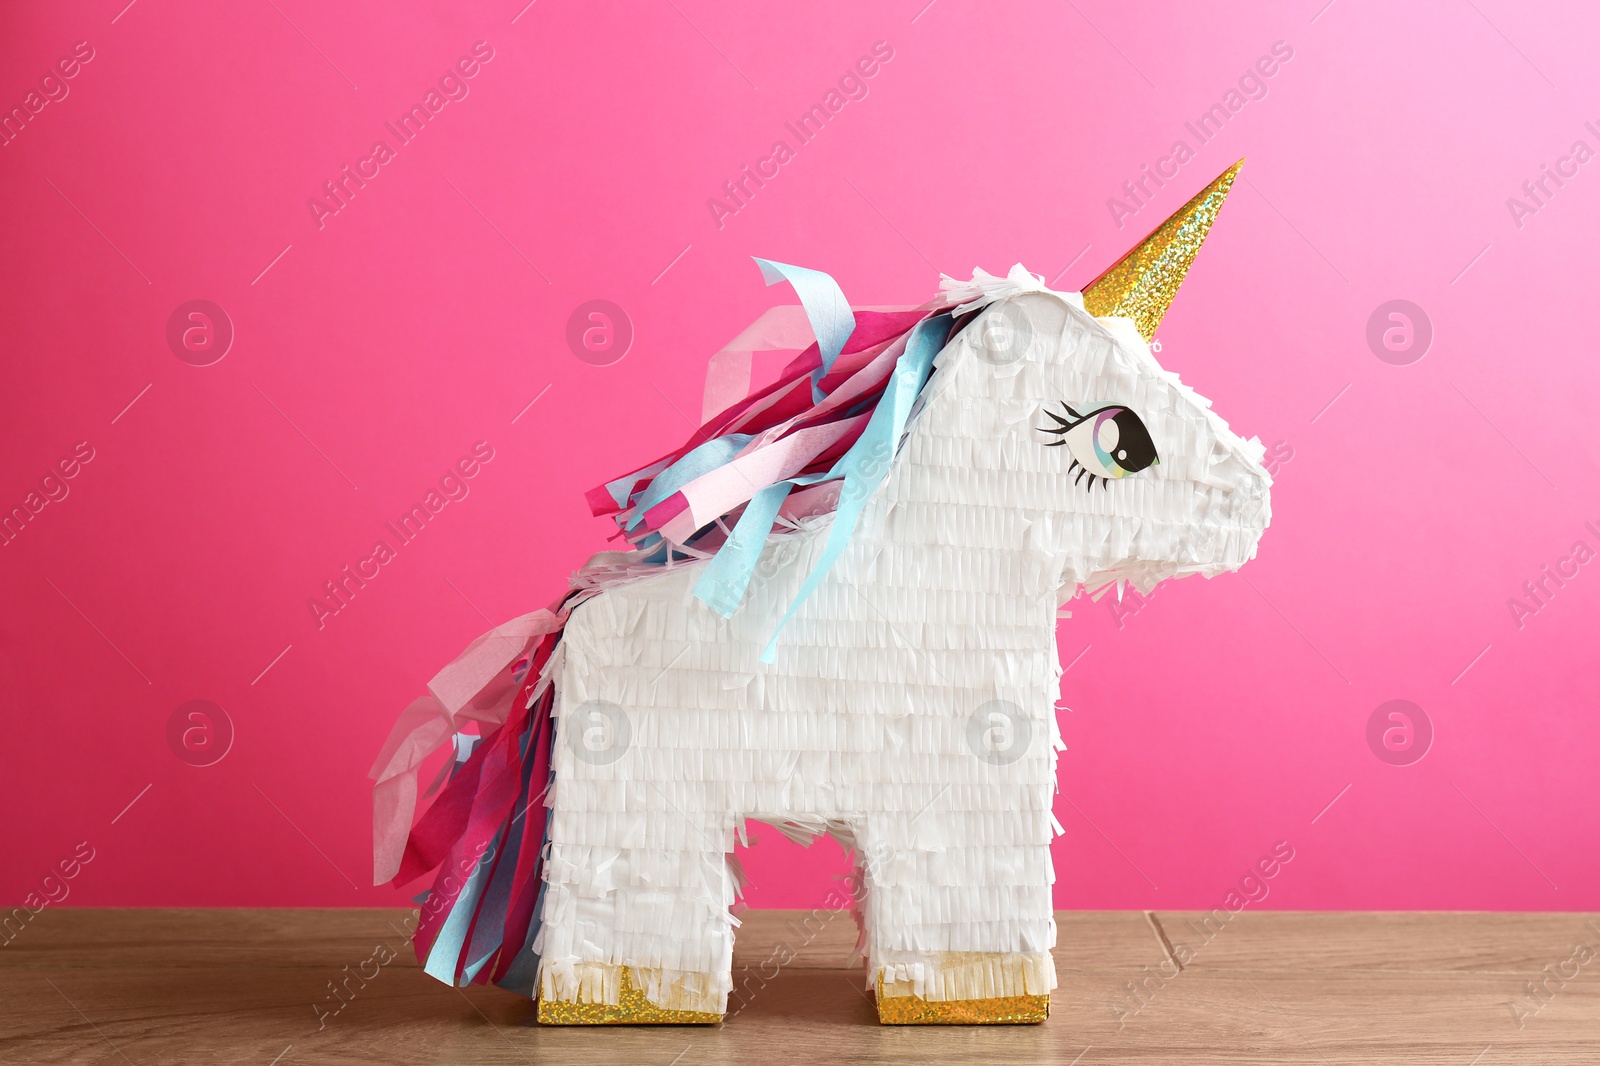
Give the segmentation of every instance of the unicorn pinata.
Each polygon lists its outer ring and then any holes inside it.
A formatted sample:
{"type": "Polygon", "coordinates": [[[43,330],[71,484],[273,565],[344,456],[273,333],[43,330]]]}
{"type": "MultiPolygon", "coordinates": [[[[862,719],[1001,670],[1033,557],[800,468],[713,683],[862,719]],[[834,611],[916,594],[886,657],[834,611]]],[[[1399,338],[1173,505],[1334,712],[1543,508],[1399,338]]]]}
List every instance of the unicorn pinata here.
{"type": "Polygon", "coordinates": [[[375,765],[375,881],[403,884],[436,870],[414,937],[425,971],[453,985],[491,981],[534,1000],[541,1023],[718,1023],[728,1010],[739,869],[731,853],[752,818],[803,842],[830,833],[854,855],[854,905],[868,985],[883,1023],[1042,1022],[1056,982],[1051,853],[1058,733],[1058,609],[1071,598],[1127,583],[1144,593],[1165,578],[1233,571],[1253,557],[1271,512],[1261,442],[1243,439],[1152,356],[1149,342],[1243,163],[1228,170],[1080,294],[1055,292],[1019,265],[1003,277],[942,278],[941,292],[921,308],[853,311],[828,274],[757,259],[768,283],[789,282],[801,306],[771,310],[711,360],[704,425],[680,448],[591,492],[594,513],[612,516],[631,548],[594,556],[559,601],[480,636],[403,714],[375,765]],[[452,736],[457,750],[437,797],[413,827],[420,763],[452,736]],[[797,352],[772,384],[751,388],[755,353],[797,352]]]}

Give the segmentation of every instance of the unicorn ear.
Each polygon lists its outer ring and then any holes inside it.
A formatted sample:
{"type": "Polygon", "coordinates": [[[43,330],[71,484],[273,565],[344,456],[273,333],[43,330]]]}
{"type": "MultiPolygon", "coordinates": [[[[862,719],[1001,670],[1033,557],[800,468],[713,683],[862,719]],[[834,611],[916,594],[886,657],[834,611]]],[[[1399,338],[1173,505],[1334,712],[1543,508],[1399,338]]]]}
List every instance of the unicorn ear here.
{"type": "Polygon", "coordinates": [[[1084,308],[1097,317],[1130,317],[1146,341],[1152,339],[1244,162],[1242,158],[1160,225],[1136,247],[1083,290],[1084,308]]]}

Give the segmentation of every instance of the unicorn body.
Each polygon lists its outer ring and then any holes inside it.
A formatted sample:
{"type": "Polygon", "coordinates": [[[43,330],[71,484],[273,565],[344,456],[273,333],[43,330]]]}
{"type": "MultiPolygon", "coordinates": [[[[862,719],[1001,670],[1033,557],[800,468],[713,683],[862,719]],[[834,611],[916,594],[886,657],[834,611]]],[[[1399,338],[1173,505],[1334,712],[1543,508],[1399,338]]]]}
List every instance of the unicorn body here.
{"type": "Polygon", "coordinates": [[[604,591],[571,613],[556,688],[556,736],[540,989],[546,1000],[616,1002],[623,965],[660,1007],[722,1014],[730,991],[735,877],[726,860],[744,818],[771,822],[798,836],[830,831],[859,856],[869,983],[934,1001],[1045,995],[1054,987],[1051,842],[1058,729],[1057,607],[1083,586],[1235,569],[1251,556],[1270,513],[1260,444],[1236,438],[1200,399],[1160,368],[1127,319],[1095,320],[1075,295],[1019,291],[991,303],[944,348],[898,456],[866,505],[851,544],[787,626],[773,664],[760,662],[762,646],[818,561],[831,518],[768,541],[743,604],[725,619],[692,595],[701,565],[685,565],[604,591]],[[1096,489],[1073,482],[1067,448],[1050,448],[1045,410],[1115,404],[1134,411],[1151,427],[1161,462],[1096,489]]]}
{"type": "Polygon", "coordinates": [[[717,1022],[729,1006],[738,868],[731,855],[748,819],[770,823],[798,841],[830,833],[854,853],[862,953],[884,1022],[1042,1021],[1054,986],[1051,840],[1059,733],[1058,608],[1076,596],[1130,583],[1144,593],[1166,578],[1233,571],[1252,558],[1271,513],[1262,444],[1240,438],[1153,356],[1147,343],[1238,171],[1236,164],[1081,294],[1053,292],[1019,265],[1004,279],[978,271],[920,308],[855,316],[827,275],[759,260],[769,280],[793,283],[816,339],[773,383],[741,400],[710,376],[707,423],[682,449],[590,493],[596,513],[612,513],[634,550],[596,555],[556,606],[515,619],[474,642],[405,712],[375,764],[375,880],[402,883],[438,869],[415,939],[427,973],[456,984],[489,979],[538,1000],[540,1022],[717,1022]],[[449,785],[413,828],[417,770],[425,756],[470,719],[482,737],[461,741],[449,785]]]}

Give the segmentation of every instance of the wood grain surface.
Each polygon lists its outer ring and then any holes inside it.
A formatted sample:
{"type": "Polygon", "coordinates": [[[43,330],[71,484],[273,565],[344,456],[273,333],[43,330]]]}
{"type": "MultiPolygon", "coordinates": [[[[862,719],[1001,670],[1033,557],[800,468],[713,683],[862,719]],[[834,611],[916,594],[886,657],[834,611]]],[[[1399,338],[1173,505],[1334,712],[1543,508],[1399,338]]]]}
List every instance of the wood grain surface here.
{"type": "Polygon", "coordinates": [[[755,911],[743,914],[735,958],[737,994],[723,1026],[550,1028],[535,1025],[530,1004],[496,988],[449,989],[420,973],[406,940],[405,910],[130,910],[50,909],[0,948],[0,1063],[277,1063],[547,1063],[646,1066],[786,1063],[1069,1064],[1116,1063],[1434,1063],[1473,1066],[1600,1063],[1600,922],[1589,915],[1247,912],[1207,928],[1191,913],[1062,912],[1052,1017],[1039,1027],[879,1027],[859,968],[851,965],[855,926],[846,912],[755,911]]]}

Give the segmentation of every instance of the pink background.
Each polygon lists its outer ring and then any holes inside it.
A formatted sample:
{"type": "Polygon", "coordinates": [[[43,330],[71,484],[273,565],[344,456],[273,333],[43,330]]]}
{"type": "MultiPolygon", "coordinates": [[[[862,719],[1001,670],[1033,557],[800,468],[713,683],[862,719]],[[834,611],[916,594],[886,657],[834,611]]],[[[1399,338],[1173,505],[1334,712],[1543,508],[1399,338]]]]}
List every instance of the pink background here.
{"type": "MultiPolygon", "coordinates": [[[[1240,155],[1251,160],[1161,333],[1162,357],[1244,434],[1283,444],[1272,528],[1243,574],[1165,587],[1135,614],[1081,600],[1061,634],[1065,662],[1057,900],[1062,907],[1212,908],[1278,840],[1294,848],[1264,907],[1600,909],[1595,701],[1600,565],[1586,565],[1519,628],[1507,600],[1600,526],[1593,312],[1600,163],[1589,163],[1518,225],[1505,201],[1600,121],[1600,79],[1590,54],[1600,17],[1578,4],[1245,2],[1179,11],[1169,3],[740,3],[646,0],[606,8],[560,0],[433,3],[8,2],[0,16],[0,104],[12,108],[82,39],[95,55],[0,153],[4,203],[0,508],[18,507],[80,440],[95,456],[0,552],[4,903],[19,903],[82,840],[96,852],[71,883],[68,905],[398,904],[400,891],[370,888],[369,764],[394,718],[432,674],[488,626],[550,601],[609,529],[584,508],[584,490],[682,441],[699,409],[705,357],[788,291],[763,287],[751,254],[832,271],[857,304],[917,303],[948,273],[1026,266],[1077,289],[1240,155]],[[307,603],[480,440],[495,453],[459,500],[319,630],[307,603]],[[878,40],[894,49],[868,88],[720,229],[706,201],[770,146],[878,40]],[[494,50],[468,88],[320,229],[307,202],[370,146],[478,40],[494,50]],[[1119,230],[1106,201],[1157,159],[1278,40],[1294,54],[1162,190],[1119,230]],[[591,298],[619,303],[637,332],[626,358],[603,368],[577,359],[564,341],[568,314],[591,298]],[[168,349],[167,317],[192,298],[219,303],[237,332],[225,359],[197,368],[168,349]],[[1367,318],[1392,298],[1420,304],[1436,335],[1421,361],[1391,366],[1367,347],[1367,318]],[[1392,698],[1420,705],[1436,736],[1421,762],[1390,766],[1367,746],[1367,718],[1392,698]],[[168,746],[168,718],[194,698],[223,707],[236,739],[216,765],[189,766],[168,746]]],[[[804,853],[768,831],[744,854],[756,906],[818,904],[843,863],[831,842],[804,853]]]]}

